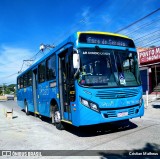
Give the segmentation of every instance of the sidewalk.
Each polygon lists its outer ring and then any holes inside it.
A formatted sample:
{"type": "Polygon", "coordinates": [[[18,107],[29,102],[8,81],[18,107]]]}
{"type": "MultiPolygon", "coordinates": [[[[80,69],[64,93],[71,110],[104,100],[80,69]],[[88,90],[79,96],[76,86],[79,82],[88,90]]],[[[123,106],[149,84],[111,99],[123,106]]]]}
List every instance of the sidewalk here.
{"type": "Polygon", "coordinates": [[[143,95],[144,103],[145,103],[145,107],[146,109],[149,108],[154,108],[152,107],[156,108],[160,108],[160,94],[155,95],[157,94],[149,94],[148,97],[148,106],[147,103],[147,95],[143,95]]]}
{"type": "Polygon", "coordinates": [[[7,101],[7,97],[3,95],[4,96],[0,95],[0,101],[7,101]]]}
{"type": "Polygon", "coordinates": [[[158,125],[160,122],[160,94],[156,95],[152,94],[153,95],[149,94],[148,97],[148,106],[147,103],[147,99],[146,95],[143,95],[144,102],[145,108],[145,112],[143,117],[145,120],[149,120],[150,122],[153,121],[155,122],[156,121],[158,125]]]}

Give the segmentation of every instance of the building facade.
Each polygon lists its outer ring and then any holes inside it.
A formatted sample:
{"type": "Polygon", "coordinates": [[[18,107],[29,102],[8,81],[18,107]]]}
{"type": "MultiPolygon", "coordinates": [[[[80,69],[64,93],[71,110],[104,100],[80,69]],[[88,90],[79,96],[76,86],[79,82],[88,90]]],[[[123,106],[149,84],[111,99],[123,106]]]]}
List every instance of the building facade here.
{"type": "Polygon", "coordinates": [[[142,82],[143,88],[143,90],[144,94],[147,90],[150,93],[160,93],[160,47],[156,47],[154,48],[137,48],[138,53],[139,57],[140,70],[142,82]]]}

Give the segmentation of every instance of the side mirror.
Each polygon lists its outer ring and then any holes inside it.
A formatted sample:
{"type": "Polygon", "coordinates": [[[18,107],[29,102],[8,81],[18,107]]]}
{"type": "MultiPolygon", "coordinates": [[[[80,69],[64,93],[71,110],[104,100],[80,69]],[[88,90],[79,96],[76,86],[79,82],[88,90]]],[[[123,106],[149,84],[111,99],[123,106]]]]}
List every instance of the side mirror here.
{"type": "Polygon", "coordinates": [[[80,67],[80,59],[79,54],[73,54],[73,66],[75,69],[79,69],[80,67]]]}

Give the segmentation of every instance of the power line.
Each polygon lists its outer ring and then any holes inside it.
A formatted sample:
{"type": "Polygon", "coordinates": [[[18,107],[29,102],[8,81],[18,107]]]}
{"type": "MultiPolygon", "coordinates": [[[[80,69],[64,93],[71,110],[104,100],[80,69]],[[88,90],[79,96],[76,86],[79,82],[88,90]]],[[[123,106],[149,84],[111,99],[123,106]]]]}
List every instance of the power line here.
{"type": "Polygon", "coordinates": [[[30,66],[32,64],[28,62],[31,62],[32,61],[33,62],[34,60],[29,59],[29,60],[23,60],[23,62],[20,71],[18,71],[18,73],[21,73],[24,65],[24,64],[26,64],[28,68],[28,65],[30,66]],[[26,63],[28,63],[28,65],[26,63]]]}
{"type": "Polygon", "coordinates": [[[20,71],[17,72],[20,73],[22,71],[24,63],[24,59],[20,70],[20,71]]]}
{"type": "Polygon", "coordinates": [[[143,36],[139,37],[136,39],[133,40],[135,41],[139,39],[143,38],[151,34],[153,35],[155,33],[160,32],[160,30],[157,30],[148,34],[146,34],[143,36]]]}
{"type": "Polygon", "coordinates": [[[158,42],[160,42],[160,36],[159,38],[152,40],[152,42],[145,44],[147,45],[142,45],[143,47],[147,47],[145,46],[156,44],[158,42]]]}
{"type": "Polygon", "coordinates": [[[36,57],[41,51],[40,49],[35,55],[28,59],[31,60],[33,59],[34,61],[36,57]]]}
{"type": "MultiPolygon", "coordinates": [[[[137,26],[139,27],[129,32],[128,30],[127,35],[131,35],[129,36],[132,37],[134,39],[133,37],[142,34],[140,33],[144,34],[144,26],[146,28],[147,28],[148,31],[149,29],[149,28],[154,26],[154,28],[158,27],[159,25],[159,24],[155,26],[155,23],[157,22],[155,19],[153,20],[149,23],[148,22],[139,26],[137,26]],[[140,30],[143,29],[141,32],[138,32],[135,31],[140,30]],[[136,32],[137,33],[134,34],[130,34],[134,32],[136,32]]],[[[134,40],[136,44],[137,43],[139,46],[140,44],[143,45],[141,44],[145,42],[142,41],[146,41],[150,39],[151,38],[157,37],[156,39],[152,39],[152,41],[157,40],[157,39],[159,36],[159,32],[160,30],[154,30],[154,31],[148,34],[146,34],[143,36],[137,36],[139,37],[134,40]]],[[[148,15],[151,15],[151,12],[150,14],[148,15]]],[[[148,46],[150,44],[149,42],[148,46]]],[[[155,14],[155,11],[154,12],[155,14]]],[[[152,13],[153,14],[153,11],[152,13]]],[[[158,19],[159,21],[159,18],[158,19]]],[[[132,24],[133,26],[133,23],[132,24]]],[[[153,45],[153,42],[152,43],[153,45]]],[[[146,31],[146,29],[145,30],[146,31]]]]}
{"type": "Polygon", "coordinates": [[[134,40],[136,44],[137,45],[141,45],[145,42],[149,42],[154,40],[160,37],[160,30],[155,30],[155,31],[148,33],[150,34],[145,34],[144,36],[140,36],[136,39],[135,39],[132,37],[134,40]]]}
{"type": "Polygon", "coordinates": [[[135,42],[140,43],[143,41],[150,39],[153,40],[150,38],[153,38],[157,37],[157,39],[160,35],[159,33],[155,33],[157,34],[149,34],[151,35],[146,38],[143,38],[138,40],[134,40],[135,42]]]}
{"type": "Polygon", "coordinates": [[[147,26],[153,24],[153,23],[158,21],[160,18],[160,16],[156,17],[156,18],[151,20],[151,19],[148,21],[141,22],[143,23],[139,25],[137,23],[137,28],[134,28],[128,31],[129,30],[124,30],[123,34],[124,32],[124,34],[128,34],[129,31],[129,34],[132,30],[133,31],[137,30],[138,27],[138,29],[144,27],[142,26],[147,26]],[[125,33],[125,31],[126,31],[126,32],[125,33]]]}
{"type": "Polygon", "coordinates": [[[157,19],[148,23],[142,24],[144,25],[139,26],[135,29],[131,30],[124,34],[128,35],[127,36],[131,35],[135,35],[131,33],[137,32],[136,31],[141,29],[153,27],[151,26],[154,25],[154,24],[159,22],[160,21],[160,17],[157,21],[157,19]]]}
{"type": "Polygon", "coordinates": [[[156,25],[153,25],[149,27],[144,27],[140,29],[142,30],[137,31],[133,34],[129,35],[127,33],[127,36],[132,37],[136,37],[142,34],[142,35],[147,32],[150,33],[152,31],[154,31],[159,30],[160,24],[156,25]],[[158,28],[158,29],[157,30],[157,28],[158,28]]]}
{"type": "Polygon", "coordinates": [[[150,41],[146,42],[145,39],[142,43],[141,41],[142,45],[143,43],[147,44],[154,41],[158,39],[160,39],[160,37],[153,39],[150,41]]]}
{"type": "MultiPolygon", "coordinates": [[[[135,40],[136,45],[144,45],[145,42],[146,45],[150,44],[151,41],[153,43],[155,40],[160,39],[160,36],[157,36],[157,34],[152,36],[151,37],[151,39],[150,38],[150,37],[149,37],[140,41],[136,42],[135,40]],[[151,40],[147,40],[149,39],[151,40]]],[[[158,42],[158,41],[157,40],[157,42],[158,42]]],[[[159,40],[159,42],[160,42],[160,41],[159,40]]]]}
{"type": "Polygon", "coordinates": [[[146,18],[154,14],[160,10],[160,8],[159,8],[154,11],[139,19],[125,27],[116,31],[115,33],[117,33],[121,32],[121,31],[126,29],[132,26],[146,18]]]}
{"type": "Polygon", "coordinates": [[[18,74],[19,73],[15,73],[4,77],[1,78],[8,78],[18,74]]]}

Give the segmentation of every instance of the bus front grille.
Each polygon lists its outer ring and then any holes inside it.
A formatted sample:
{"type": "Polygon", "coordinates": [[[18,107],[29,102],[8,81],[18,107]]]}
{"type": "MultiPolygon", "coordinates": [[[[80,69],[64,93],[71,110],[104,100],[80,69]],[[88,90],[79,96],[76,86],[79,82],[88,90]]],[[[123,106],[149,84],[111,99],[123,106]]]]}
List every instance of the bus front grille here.
{"type": "Polygon", "coordinates": [[[103,114],[105,118],[112,118],[117,117],[116,111],[106,111],[108,112],[103,114]]]}
{"type": "Polygon", "coordinates": [[[101,99],[110,99],[123,98],[127,98],[136,96],[138,93],[138,91],[137,90],[133,90],[127,89],[129,90],[121,90],[107,91],[98,91],[96,95],[96,97],[100,98],[101,99]]]}
{"type": "Polygon", "coordinates": [[[131,115],[135,114],[135,110],[136,109],[132,108],[130,110],[129,108],[128,114],[131,115]]]}
{"type": "MultiPolygon", "coordinates": [[[[114,111],[108,111],[105,113],[103,113],[103,116],[106,118],[112,118],[119,117],[117,116],[118,112],[113,110],[114,111]]],[[[133,115],[137,112],[134,112],[138,109],[132,108],[131,108],[127,111],[124,110],[119,112],[128,112],[128,115],[133,115]]]]}

